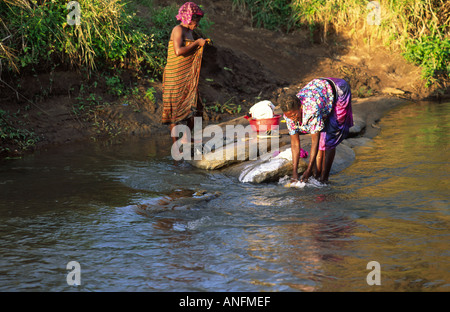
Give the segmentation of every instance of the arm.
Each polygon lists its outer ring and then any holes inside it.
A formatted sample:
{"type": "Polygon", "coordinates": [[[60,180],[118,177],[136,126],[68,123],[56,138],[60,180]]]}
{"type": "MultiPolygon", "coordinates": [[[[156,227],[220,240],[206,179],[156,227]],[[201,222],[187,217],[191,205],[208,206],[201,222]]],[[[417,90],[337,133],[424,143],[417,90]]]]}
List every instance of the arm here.
{"type": "Polygon", "coordinates": [[[177,26],[173,29],[172,33],[172,37],[175,55],[177,56],[184,55],[190,52],[200,46],[201,47],[205,45],[206,41],[205,39],[201,38],[200,38],[196,40],[191,44],[187,46],[183,46],[183,40],[184,42],[183,34],[183,30],[181,26],[177,26]]]}
{"type": "Polygon", "coordinates": [[[320,135],[320,132],[316,132],[318,133],[311,134],[311,145],[310,158],[309,163],[307,168],[303,174],[301,180],[302,182],[306,182],[308,179],[312,174],[312,170],[315,164],[318,151],[320,135]]]}
{"type": "Polygon", "coordinates": [[[292,179],[294,180],[298,180],[298,164],[300,156],[300,138],[298,133],[293,134],[295,135],[290,135],[291,143],[291,150],[292,154],[293,168],[292,179]]]}

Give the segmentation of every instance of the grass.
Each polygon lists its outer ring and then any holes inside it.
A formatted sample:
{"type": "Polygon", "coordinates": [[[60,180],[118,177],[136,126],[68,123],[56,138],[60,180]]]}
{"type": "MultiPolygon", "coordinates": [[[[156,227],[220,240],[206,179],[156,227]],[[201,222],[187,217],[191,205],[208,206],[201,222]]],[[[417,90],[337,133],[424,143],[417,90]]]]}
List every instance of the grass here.
{"type": "Polygon", "coordinates": [[[81,13],[81,25],[71,25],[68,18],[67,1],[63,0],[48,0],[38,1],[8,0],[0,3],[0,25],[3,25],[0,32],[1,40],[0,59],[5,60],[10,70],[23,73],[32,68],[46,70],[53,64],[64,65],[71,68],[85,68],[89,74],[106,66],[128,67],[137,68],[143,65],[153,70],[155,74],[161,72],[163,65],[163,56],[162,46],[155,47],[153,43],[160,34],[160,30],[154,29],[144,31],[135,15],[126,8],[125,1],[119,0],[90,0],[80,1],[81,13]]]}
{"type": "MultiPolygon", "coordinates": [[[[128,95],[118,73],[122,69],[132,70],[149,79],[160,80],[165,65],[167,44],[172,29],[178,22],[175,18],[178,8],[174,5],[157,8],[152,0],[80,0],[81,25],[70,25],[68,18],[67,0],[1,0],[0,5],[0,83],[17,81],[17,77],[23,75],[37,75],[43,72],[51,73],[58,69],[77,69],[88,76],[105,80],[110,94],[122,98],[128,95]],[[139,17],[136,13],[138,7],[147,9],[145,16],[139,17]],[[110,76],[102,75],[105,71],[110,76]]],[[[406,59],[422,67],[422,75],[428,86],[445,89],[450,78],[450,25],[450,2],[443,0],[379,0],[381,25],[368,25],[367,17],[371,10],[367,8],[368,0],[232,0],[234,9],[250,13],[254,26],[287,32],[300,28],[315,30],[320,29],[325,42],[330,30],[357,39],[362,39],[369,45],[382,45],[402,52],[406,59]]],[[[19,140],[23,149],[31,148],[36,139],[32,131],[26,130],[14,119],[25,111],[19,109],[14,113],[0,110],[1,142],[3,151],[10,143],[17,146],[19,140]]],[[[104,105],[104,100],[90,91],[84,90],[78,97],[80,102],[73,108],[76,115],[96,112],[97,107],[104,105]]],[[[241,107],[227,103],[215,103],[209,110],[239,112],[241,107]]],[[[206,35],[212,24],[206,16],[200,22],[200,31],[206,35]]],[[[149,87],[141,97],[155,101],[154,91],[149,87]]],[[[42,90],[44,97],[52,90],[42,90]]],[[[20,94],[20,87],[13,85],[17,87],[16,94],[20,94]]],[[[367,93],[368,89],[360,92],[367,93]]]]}
{"type": "Polygon", "coordinates": [[[0,108],[0,155],[5,154],[18,154],[24,151],[32,150],[35,145],[39,141],[39,137],[32,130],[28,130],[24,124],[18,120],[16,115],[21,114],[26,114],[26,112],[21,112],[20,109],[16,112],[11,114],[11,113],[0,108]]]}
{"type": "Polygon", "coordinates": [[[447,88],[450,77],[450,54],[449,50],[450,40],[450,2],[445,0],[378,0],[380,7],[379,14],[381,25],[373,25],[372,20],[368,23],[368,16],[375,13],[374,8],[368,5],[369,1],[359,0],[276,0],[272,1],[258,0],[233,0],[233,7],[243,12],[249,12],[253,20],[254,26],[287,31],[298,28],[306,28],[312,31],[320,29],[322,33],[322,40],[326,41],[331,30],[341,35],[350,37],[350,39],[360,39],[367,44],[375,46],[380,45],[401,52],[407,60],[421,66],[423,70],[422,77],[425,81],[427,86],[432,86],[443,89],[447,88]]]}
{"type": "MultiPolygon", "coordinates": [[[[70,25],[74,11],[67,8],[68,0],[3,0],[0,4],[0,58],[6,66],[6,70],[18,73],[24,73],[31,68],[46,70],[54,64],[63,65],[73,68],[84,69],[91,73],[113,65],[120,68],[131,68],[137,70],[147,70],[152,77],[160,78],[165,64],[167,43],[172,28],[178,23],[175,18],[178,8],[172,5],[160,8],[153,5],[153,1],[147,0],[136,0],[131,2],[124,0],[89,0],[79,1],[81,14],[79,25],[70,25]],[[137,16],[136,9],[138,4],[148,9],[147,15],[144,19],[137,16]]],[[[205,17],[200,24],[200,28],[206,31],[212,24],[205,17]]]]}
{"type": "MultiPolygon", "coordinates": [[[[41,73],[50,73],[50,80],[56,70],[77,70],[82,74],[81,89],[75,96],[77,102],[72,109],[73,116],[80,120],[93,119],[97,128],[105,128],[96,117],[97,111],[108,104],[96,91],[95,84],[106,84],[107,93],[117,98],[117,103],[127,102],[129,94],[128,85],[124,85],[120,74],[125,70],[133,72],[134,76],[150,82],[160,80],[166,63],[167,45],[172,28],[179,23],[175,17],[179,8],[174,5],[156,8],[152,0],[78,0],[81,14],[79,25],[73,25],[75,11],[67,6],[68,0],[1,0],[0,5],[0,81],[8,90],[12,88],[18,96],[23,89],[17,82],[21,76],[34,76],[41,86],[49,85],[50,87],[41,87],[40,94],[26,100],[34,105],[36,101],[43,100],[50,95],[53,82],[43,83],[41,73]],[[139,17],[138,8],[142,9],[146,12],[139,17]]],[[[17,139],[24,142],[23,149],[27,149],[33,144],[32,133],[25,133],[21,127],[16,126],[16,119],[20,114],[2,110],[0,141],[2,148],[1,152],[7,152],[5,146],[18,145],[17,139]]],[[[148,88],[141,94],[131,95],[155,102],[155,89],[148,88]]],[[[200,23],[200,29],[204,34],[211,26],[211,22],[205,17],[200,23]]]]}
{"type": "Polygon", "coordinates": [[[205,110],[209,112],[219,113],[223,114],[224,113],[232,114],[231,115],[240,113],[242,109],[241,105],[233,103],[234,98],[230,99],[224,103],[222,103],[216,102],[211,105],[207,106],[205,106],[205,110]]]}

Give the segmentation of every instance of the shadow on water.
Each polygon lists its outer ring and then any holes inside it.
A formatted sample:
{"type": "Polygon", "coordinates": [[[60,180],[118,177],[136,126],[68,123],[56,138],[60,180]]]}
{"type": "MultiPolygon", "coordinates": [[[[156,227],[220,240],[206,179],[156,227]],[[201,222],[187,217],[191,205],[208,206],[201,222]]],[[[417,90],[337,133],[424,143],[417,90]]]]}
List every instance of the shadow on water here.
{"type": "Polygon", "coordinates": [[[66,263],[78,260],[82,269],[82,284],[75,290],[88,291],[403,291],[409,290],[448,291],[450,285],[447,261],[449,217],[448,212],[448,154],[449,104],[419,103],[396,108],[381,121],[382,133],[368,145],[358,149],[355,164],[333,177],[330,187],[296,189],[286,188],[279,184],[246,184],[217,172],[199,170],[184,163],[175,163],[170,156],[170,138],[163,137],[131,140],[113,145],[77,144],[40,152],[20,160],[5,162],[1,168],[0,232],[2,237],[0,245],[0,291],[74,291],[66,282],[66,263]],[[379,261],[382,273],[381,286],[368,286],[366,279],[368,272],[366,266],[369,261],[379,261]]]}

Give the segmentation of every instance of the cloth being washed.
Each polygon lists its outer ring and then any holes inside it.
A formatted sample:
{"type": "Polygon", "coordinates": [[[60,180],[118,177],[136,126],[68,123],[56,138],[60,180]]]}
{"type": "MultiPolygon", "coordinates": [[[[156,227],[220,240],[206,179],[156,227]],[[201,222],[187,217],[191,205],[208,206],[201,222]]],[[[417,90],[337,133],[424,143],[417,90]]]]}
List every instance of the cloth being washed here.
{"type": "Polygon", "coordinates": [[[275,107],[271,101],[265,100],[257,103],[252,106],[249,111],[250,114],[253,119],[263,119],[272,118],[274,115],[274,111],[275,107]]]}

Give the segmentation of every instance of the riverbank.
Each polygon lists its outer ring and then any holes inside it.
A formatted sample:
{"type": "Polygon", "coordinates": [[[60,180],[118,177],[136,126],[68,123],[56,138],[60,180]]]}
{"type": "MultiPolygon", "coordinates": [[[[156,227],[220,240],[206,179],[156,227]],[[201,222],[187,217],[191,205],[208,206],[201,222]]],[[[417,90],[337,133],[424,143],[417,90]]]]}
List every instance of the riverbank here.
{"type": "MultiPolygon", "coordinates": [[[[361,101],[360,114],[375,115],[382,114],[385,107],[367,103],[376,102],[433,99],[435,90],[426,87],[420,76],[421,69],[406,62],[400,54],[380,46],[370,46],[342,35],[329,35],[325,43],[319,34],[312,38],[309,31],[297,30],[288,34],[252,27],[248,16],[233,9],[231,1],[206,1],[200,1],[213,24],[209,35],[214,45],[205,49],[199,85],[200,94],[205,105],[204,126],[229,121],[244,115],[254,103],[264,99],[275,102],[283,88],[299,88],[315,77],[333,76],[346,79],[351,86],[355,105],[361,101]]],[[[161,124],[160,119],[162,111],[162,82],[128,70],[103,73],[89,79],[74,71],[56,69],[52,71],[20,76],[20,80],[0,85],[0,105],[4,124],[0,154],[4,157],[19,157],[50,145],[63,145],[80,140],[125,140],[130,136],[164,135],[170,140],[167,126],[161,124]],[[9,132],[5,128],[19,129],[9,132]]],[[[366,122],[365,135],[370,136],[377,132],[370,122],[366,122]]],[[[146,6],[136,5],[136,14],[146,16],[146,6]]],[[[167,5],[171,3],[155,1],[161,5],[167,5]]]]}

